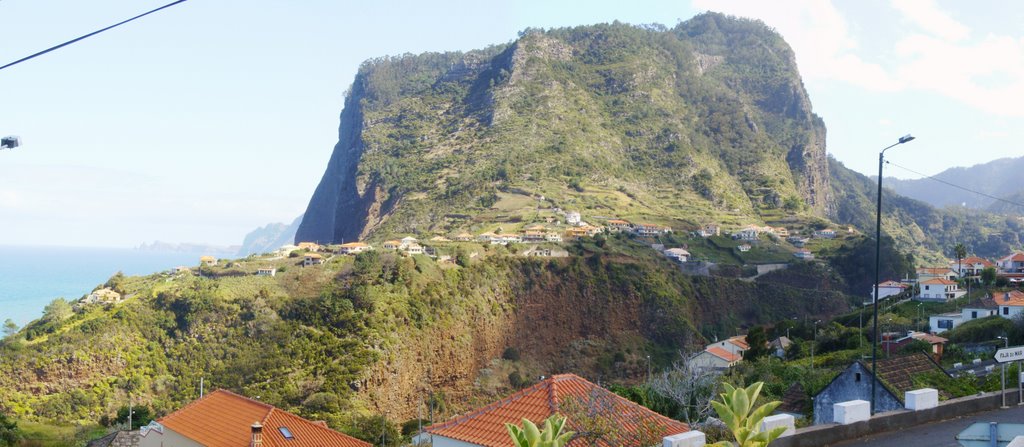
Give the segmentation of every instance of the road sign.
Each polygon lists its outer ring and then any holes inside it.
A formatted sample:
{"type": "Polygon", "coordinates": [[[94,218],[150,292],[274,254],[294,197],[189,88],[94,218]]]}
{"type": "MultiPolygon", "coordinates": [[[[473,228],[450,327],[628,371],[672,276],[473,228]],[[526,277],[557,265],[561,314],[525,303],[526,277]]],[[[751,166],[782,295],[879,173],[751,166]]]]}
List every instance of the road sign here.
{"type": "Polygon", "coordinates": [[[1000,349],[995,353],[995,360],[1000,363],[1005,363],[1015,361],[1024,360],[1024,346],[1018,346],[1014,347],[1011,347],[1000,349]]]}

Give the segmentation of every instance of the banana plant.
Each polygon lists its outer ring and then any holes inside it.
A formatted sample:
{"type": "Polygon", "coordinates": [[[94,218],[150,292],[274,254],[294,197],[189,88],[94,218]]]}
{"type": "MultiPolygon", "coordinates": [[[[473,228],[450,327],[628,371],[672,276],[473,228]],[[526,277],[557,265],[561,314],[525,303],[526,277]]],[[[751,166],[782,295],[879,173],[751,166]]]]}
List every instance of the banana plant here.
{"type": "Polygon", "coordinates": [[[523,428],[507,422],[505,425],[516,447],[563,447],[571,440],[574,433],[570,431],[563,432],[567,418],[557,415],[553,415],[544,421],[542,429],[538,428],[536,424],[524,418],[522,420],[523,428]]]}
{"type": "Polygon", "coordinates": [[[722,441],[711,445],[711,447],[765,447],[779,437],[787,428],[778,427],[766,432],[760,430],[761,421],[782,403],[778,401],[769,402],[755,409],[753,407],[763,386],[763,382],[757,382],[746,388],[737,388],[727,383],[723,384],[725,392],[721,394],[721,401],[715,401],[711,402],[721,419],[732,433],[736,442],[722,441]]]}

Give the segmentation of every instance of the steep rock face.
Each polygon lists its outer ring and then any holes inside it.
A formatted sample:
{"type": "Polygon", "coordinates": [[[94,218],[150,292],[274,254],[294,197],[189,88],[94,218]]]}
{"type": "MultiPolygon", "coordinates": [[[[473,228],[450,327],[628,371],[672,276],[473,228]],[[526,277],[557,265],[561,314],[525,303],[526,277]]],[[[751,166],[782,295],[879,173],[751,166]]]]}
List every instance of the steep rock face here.
{"type": "Polygon", "coordinates": [[[814,115],[795,66],[792,51],[778,35],[760,23],[707,13],[672,29],[611,24],[546,31],[527,30],[515,43],[472,52],[412,55],[368,61],[360,69],[341,117],[340,138],[319,186],[311,200],[295,240],[337,242],[387,233],[444,233],[467,229],[477,222],[493,221],[496,200],[509,191],[546,198],[554,204],[594,211],[610,209],[626,217],[655,218],[685,227],[709,214],[738,211],[756,220],[761,210],[779,208],[797,199],[819,217],[832,214],[824,123],[814,115]],[[602,190],[619,191],[619,198],[595,193],[602,190]]]}

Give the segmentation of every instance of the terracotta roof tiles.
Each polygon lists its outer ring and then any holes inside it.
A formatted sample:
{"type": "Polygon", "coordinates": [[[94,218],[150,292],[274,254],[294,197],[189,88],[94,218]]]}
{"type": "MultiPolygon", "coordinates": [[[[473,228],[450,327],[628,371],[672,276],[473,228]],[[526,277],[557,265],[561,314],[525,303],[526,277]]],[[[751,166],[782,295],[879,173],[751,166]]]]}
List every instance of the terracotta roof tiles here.
{"type": "MultiPolygon", "coordinates": [[[[572,400],[598,399],[610,410],[607,415],[619,426],[630,432],[640,431],[641,427],[655,427],[660,437],[689,431],[689,427],[684,423],[662,416],[575,375],[565,374],[551,377],[539,383],[486,406],[445,422],[426,427],[423,432],[486,447],[509,447],[514,446],[504,425],[508,423],[520,424],[523,417],[539,424],[572,400]]],[[[570,447],[580,447],[587,444],[587,439],[579,438],[570,443],[570,447]]],[[[568,422],[570,430],[578,430],[573,426],[574,421],[570,418],[568,422]]],[[[608,446],[603,441],[598,444],[608,446]]]]}
{"type": "Polygon", "coordinates": [[[741,358],[739,355],[733,354],[719,347],[715,346],[706,349],[707,352],[728,362],[734,362],[740,360],[741,358]]]}
{"type": "Polygon", "coordinates": [[[330,429],[267,404],[250,399],[225,390],[217,390],[158,420],[160,424],[173,431],[208,447],[244,447],[250,444],[252,423],[260,422],[263,426],[263,445],[267,447],[325,447],[329,446],[348,447],[370,447],[371,444],[330,429]],[[286,427],[293,435],[293,439],[287,441],[280,432],[279,427],[286,427]]]}

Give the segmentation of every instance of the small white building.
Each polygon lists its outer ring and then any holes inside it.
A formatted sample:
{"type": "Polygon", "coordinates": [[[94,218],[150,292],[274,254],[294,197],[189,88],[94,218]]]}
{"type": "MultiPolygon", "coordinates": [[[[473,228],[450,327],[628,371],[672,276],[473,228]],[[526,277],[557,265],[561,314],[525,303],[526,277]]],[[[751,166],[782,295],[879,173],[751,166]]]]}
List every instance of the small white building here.
{"type": "Polygon", "coordinates": [[[566,219],[566,223],[573,226],[581,224],[581,216],[579,212],[575,211],[570,211],[565,214],[566,219]]]}
{"type": "Polygon", "coordinates": [[[794,255],[797,259],[806,260],[813,260],[814,256],[812,252],[806,249],[800,249],[795,252],[794,255]]]}
{"type": "Polygon", "coordinates": [[[83,303],[88,304],[100,303],[109,304],[119,303],[122,299],[122,295],[110,288],[105,287],[94,291],[80,301],[83,303]]]}
{"type": "Polygon", "coordinates": [[[747,244],[742,244],[736,247],[741,252],[747,252],[751,250],[751,245],[747,244]]]}
{"type": "Polygon", "coordinates": [[[733,234],[733,239],[748,241],[757,241],[759,238],[761,230],[760,227],[755,226],[751,225],[744,228],[738,231],[733,234]]]}
{"type": "Polygon", "coordinates": [[[691,356],[688,362],[691,367],[697,368],[726,369],[739,363],[742,359],[742,355],[733,354],[719,347],[712,347],[691,356]]]}
{"type": "Polygon", "coordinates": [[[344,254],[357,254],[362,252],[371,250],[373,248],[371,246],[365,243],[359,242],[351,242],[340,245],[339,249],[339,253],[344,254]]]}
{"type": "Polygon", "coordinates": [[[265,267],[263,268],[259,268],[257,271],[257,276],[268,276],[272,277],[276,276],[276,268],[270,267],[265,267]]]}
{"type": "Polygon", "coordinates": [[[664,250],[665,256],[680,263],[684,263],[688,261],[690,254],[687,250],[680,248],[672,248],[664,250]]]}
{"type": "Polygon", "coordinates": [[[718,236],[721,234],[721,230],[720,226],[713,224],[709,224],[701,227],[697,232],[700,237],[705,237],[718,236]]]}
{"type": "Polygon", "coordinates": [[[307,253],[304,257],[303,266],[309,266],[323,264],[324,261],[323,256],[317,253],[307,253]]]}
{"type": "MultiPolygon", "coordinates": [[[[893,280],[886,280],[878,284],[878,292],[881,298],[882,299],[903,293],[910,286],[893,280]]],[[[869,292],[869,297],[873,298],[875,291],[873,286],[869,292]]]]}
{"type": "Polygon", "coordinates": [[[822,239],[832,239],[836,238],[836,232],[830,228],[826,228],[828,229],[818,230],[814,232],[814,237],[822,239]]]}

